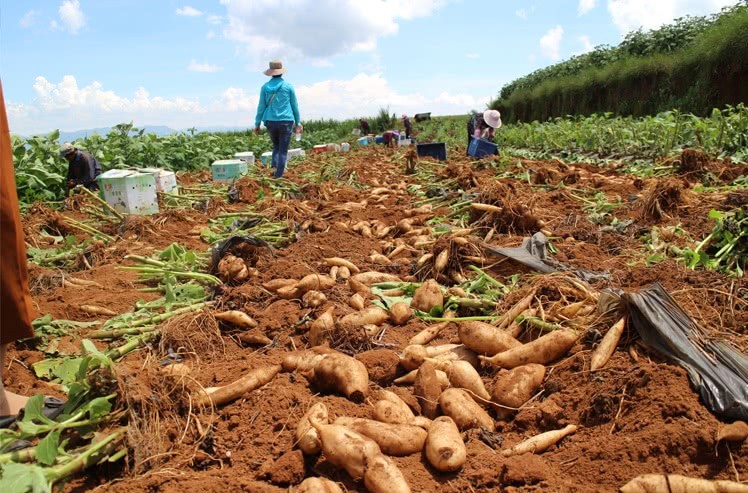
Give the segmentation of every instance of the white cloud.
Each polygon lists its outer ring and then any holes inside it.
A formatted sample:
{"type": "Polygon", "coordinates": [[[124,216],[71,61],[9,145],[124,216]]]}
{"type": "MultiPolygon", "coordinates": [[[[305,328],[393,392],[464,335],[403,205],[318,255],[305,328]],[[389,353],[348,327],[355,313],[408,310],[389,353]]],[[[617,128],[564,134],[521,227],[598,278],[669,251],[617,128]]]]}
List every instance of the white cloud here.
{"type": "Polygon", "coordinates": [[[593,50],[594,46],[591,41],[588,35],[581,35],[576,38],[580,43],[582,45],[582,49],[576,54],[579,54],[586,53],[593,50]]]}
{"type": "Polygon", "coordinates": [[[178,15],[192,17],[202,16],[203,12],[197,9],[190,6],[184,6],[186,7],[177,8],[175,12],[178,15]]]}
{"type": "Polygon", "coordinates": [[[214,73],[224,69],[221,67],[213,64],[205,63],[199,63],[193,59],[189,64],[187,68],[190,71],[197,72],[210,73],[214,73]]]}
{"type": "Polygon", "coordinates": [[[475,53],[469,53],[465,56],[469,59],[477,59],[481,56],[479,54],[475,53]]]}
{"type": "Polygon", "coordinates": [[[659,0],[655,1],[647,0],[608,0],[608,10],[611,15],[613,22],[623,35],[640,27],[646,30],[659,27],[679,17],[686,15],[702,15],[715,12],[724,7],[735,4],[735,0],[659,0]]]}
{"type": "Polygon", "coordinates": [[[594,9],[597,3],[597,0],[579,0],[578,7],[578,16],[582,16],[594,9]]]}
{"type": "Polygon", "coordinates": [[[520,18],[524,20],[527,20],[530,14],[531,15],[535,10],[535,5],[532,5],[529,9],[523,8],[518,9],[515,11],[515,15],[520,18]]]}
{"type": "Polygon", "coordinates": [[[208,40],[212,39],[216,37],[216,35],[215,31],[211,30],[209,30],[206,34],[206,39],[208,40]]]}
{"type": "Polygon", "coordinates": [[[19,20],[19,24],[23,29],[28,28],[32,26],[36,23],[36,19],[38,15],[38,12],[34,10],[30,10],[19,20]]]}
{"type": "MultiPolygon", "coordinates": [[[[259,91],[248,93],[241,87],[228,87],[210,100],[203,101],[181,97],[165,97],[152,95],[147,89],[141,87],[128,98],[105,88],[97,81],[81,87],[73,76],[67,75],[58,83],[54,83],[41,76],[37,77],[33,86],[36,96],[32,103],[18,103],[8,100],[8,115],[13,133],[27,134],[47,132],[57,128],[67,130],[111,126],[118,123],[133,121],[136,126],[153,125],[166,125],[178,129],[194,126],[253,126],[259,91]],[[70,114],[79,115],[71,121],[70,114]]],[[[397,92],[382,75],[360,73],[351,78],[327,80],[308,85],[296,85],[302,119],[336,118],[340,119],[366,115],[375,115],[381,107],[389,107],[390,112],[408,114],[429,111],[434,115],[445,114],[465,114],[472,108],[484,107],[492,96],[443,91],[433,94],[397,92]]]]}
{"type": "MultiPolygon", "coordinates": [[[[64,0],[61,4],[58,10],[62,26],[75,35],[80,29],[86,25],[87,20],[85,14],[81,11],[79,0],[64,0]]],[[[58,26],[60,25],[53,21],[54,25],[58,26]]]]}
{"type": "Polygon", "coordinates": [[[222,23],[223,21],[223,16],[218,15],[214,14],[209,14],[206,19],[209,24],[217,25],[222,23]]]}
{"type": "Polygon", "coordinates": [[[560,59],[560,44],[563,38],[564,31],[561,25],[557,25],[557,26],[548,30],[540,39],[541,51],[544,56],[554,61],[560,59]]]}
{"type": "Polygon", "coordinates": [[[254,69],[264,66],[268,59],[279,58],[284,60],[321,59],[356,51],[371,51],[375,49],[379,38],[397,33],[399,28],[399,21],[428,16],[434,11],[444,6],[450,0],[220,0],[226,8],[226,22],[223,33],[225,38],[238,42],[243,48],[239,51],[246,55],[254,69]]]}

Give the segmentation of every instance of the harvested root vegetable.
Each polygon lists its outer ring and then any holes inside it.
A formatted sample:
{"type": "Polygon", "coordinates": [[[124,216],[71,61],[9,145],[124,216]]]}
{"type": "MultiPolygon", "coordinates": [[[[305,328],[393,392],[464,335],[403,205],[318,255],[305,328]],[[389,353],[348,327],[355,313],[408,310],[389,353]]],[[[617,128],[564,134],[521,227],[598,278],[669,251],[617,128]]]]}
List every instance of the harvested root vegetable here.
{"type": "Polygon", "coordinates": [[[390,252],[386,256],[390,259],[396,258],[395,257],[407,249],[407,247],[405,244],[401,244],[396,247],[390,252]]]}
{"type": "Polygon", "coordinates": [[[436,368],[433,363],[426,361],[421,365],[416,374],[414,385],[414,393],[418,400],[421,407],[421,414],[429,419],[433,419],[437,417],[438,399],[442,392],[442,388],[436,374],[436,368]]]}
{"type": "Polygon", "coordinates": [[[493,431],[495,427],[494,421],[488,413],[480,407],[466,390],[458,388],[448,388],[442,392],[439,398],[439,405],[443,413],[451,418],[461,431],[481,427],[493,431]]]}
{"type": "Polygon", "coordinates": [[[449,257],[449,249],[446,248],[440,252],[436,257],[434,263],[434,269],[438,274],[444,271],[448,263],[449,257]]]}
{"type": "Polygon", "coordinates": [[[383,390],[378,393],[379,400],[375,403],[373,414],[375,420],[385,423],[400,424],[409,424],[415,417],[409,406],[395,393],[387,390],[383,390]]]}
{"type": "Polygon", "coordinates": [[[267,345],[272,344],[273,340],[268,337],[257,329],[253,329],[246,331],[239,334],[237,336],[240,341],[246,344],[257,345],[267,345]]]}
{"type": "Polygon", "coordinates": [[[345,280],[349,279],[351,276],[351,272],[348,268],[343,266],[339,268],[338,273],[338,277],[345,280]]]}
{"type": "Polygon", "coordinates": [[[310,477],[306,479],[296,488],[292,490],[295,493],[343,493],[343,490],[334,482],[325,478],[310,477]]]}
{"type": "Polygon", "coordinates": [[[672,474],[645,474],[636,477],[620,488],[620,493],[748,493],[748,485],[731,481],[721,480],[709,480],[697,478],[693,478],[672,474]]]}
{"type": "Polygon", "coordinates": [[[368,261],[375,264],[382,265],[389,265],[391,262],[391,260],[385,256],[381,254],[377,253],[371,253],[367,258],[368,261]]]}
{"type": "Polygon", "coordinates": [[[535,290],[533,289],[530,293],[519,301],[503,315],[498,325],[497,325],[499,329],[503,329],[507,327],[524,311],[529,308],[535,296],[535,290]]]}
{"type": "Polygon", "coordinates": [[[369,493],[410,493],[411,490],[401,471],[393,461],[384,455],[380,455],[367,462],[366,469],[364,475],[364,485],[369,493]]]}
{"type": "Polygon", "coordinates": [[[401,366],[407,370],[413,370],[418,368],[426,358],[432,358],[452,350],[461,346],[460,344],[445,344],[443,345],[434,346],[414,345],[409,345],[404,348],[400,362],[401,366]]]}
{"type": "Polygon", "coordinates": [[[517,318],[510,323],[506,329],[503,329],[506,333],[515,338],[519,337],[524,329],[524,325],[520,322],[526,318],[535,317],[538,310],[535,308],[528,308],[521,313],[517,318]]]}
{"type": "Polygon", "coordinates": [[[104,288],[104,286],[97,282],[92,280],[83,279],[71,277],[64,278],[64,280],[74,285],[83,286],[102,288],[104,288]]]}
{"type": "Polygon", "coordinates": [[[487,390],[479,374],[473,365],[471,365],[468,361],[458,360],[447,361],[433,360],[437,367],[446,373],[452,387],[465,389],[479,398],[487,401],[491,399],[491,396],[487,390]]]}
{"type": "Polygon", "coordinates": [[[329,277],[335,280],[337,280],[339,267],[337,266],[333,266],[334,267],[331,267],[328,276],[329,274],[329,277]]]}
{"type": "Polygon", "coordinates": [[[318,423],[312,416],[310,422],[319,434],[322,452],[326,459],[334,465],[343,468],[353,479],[360,480],[364,475],[366,464],[382,454],[376,442],[344,426],[318,423]]]}
{"type": "Polygon", "coordinates": [[[326,296],[321,291],[312,290],[307,292],[303,295],[302,300],[304,306],[311,308],[316,308],[324,304],[327,300],[326,296]]]}
{"type": "Polygon", "coordinates": [[[317,274],[309,274],[300,280],[295,286],[300,292],[305,293],[312,290],[319,291],[325,290],[335,286],[335,280],[328,276],[317,274]]]}
{"type": "Polygon", "coordinates": [[[295,434],[296,443],[301,451],[307,455],[315,455],[321,452],[321,445],[317,429],[313,427],[310,421],[312,419],[321,424],[328,424],[328,410],[324,403],[317,402],[307,411],[300,421],[296,429],[295,434]]]}
{"type": "Polygon", "coordinates": [[[112,316],[116,316],[117,313],[109,309],[102,307],[94,305],[81,305],[80,310],[86,313],[96,315],[112,316]]]}
{"type": "Polygon", "coordinates": [[[567,353],[579,338],[579,334],[575,331],[568,329],[557,329],[535,340],[528,343],[497,354],[491,357],[479,356],[482,361],[487,362],[500,367],[509,369],[530,363],[547,364],[557,359],[567,353]]]}
{"type": "Polygon", "coordinates": [[[411,338],[408,342],[409,345],[423,345],[427,344],[437,337],[442,330],[447,327],[450,322],[441,322],[428,327],[417,334],[411,338]]]}
{"type": "Polygon", "coordinates": [[[191,373],[191,369],[188,365],[181,363],[174,363],[159,368],[162,374],[174,377],[185,377],[191,373]]]}
{"type": "Polygon", "coordinates": [[[357,312],[349,313],[341,318],[338,323],[341,328],[345,330],[361,327],[365,325],[378,325],[389,319],[389,313],[385,310],[377,306],[373,306],[357,312]]]}
{"type": "Polygon", "coordinates": [[[721,427],[717,436],[717,440],[718,442],[723,440],[737,442],[745,441],[748,436],[748,424],[742,421],[736,421],[732,423],[721,427]]]}
{"type": "Polygon", "coordinates": [[[284,357],[281,364],[283,371],[286,372],[295,371],[306,372],[312,370],[321,359],[326,355],[336,353],[336,351],[326,346],[316,346],[309,349],[290,353],[284,357]]]}
{"type": "Polygon", "coordinates": [[[434,307],[443,308],[443,295],[439,285],[434,279],[429,279],[418,288],[415,291],[411,305],[413,308],[429,313],[434,307]]]}
{"type": "Polygon", "coordinates": [[[276,291],[281,288],[292,285],[295,285],[298,281],[294,279],[277,278],[262,284],[264,288],[270,291],[276,291]]]}
{"type": "Polygon", "coordinates": [[[447,416],[442,416],[433,420],[429,428],[425,445],[425,454],[427,459],[432,466],[439,471],[444,472],[453,472],[461,469],[466,461],[466,448],[457,426],[451,418],[447,416]]]}
{"type": "Polygon", "coordinates": [[[258,323],[244,312],[237,310],[230,310],[214,314],[214,317],[219,320],[226,322],[239,327],[248,328],[254,328],[258,326],[258,323]]]}
{"type": "Polygon", "coordinates": [[[619,342],[625,327],[625,316],[616,322],[607,332],[596,348],[592,353],[590,369],[594,371],[604,366],[610,358],[619,342]]]}
{"type": "Polygon", "coordinates": [[[478,321],[467,321],[458,324],[458,337],[463,344],[474,351],[479,354],[491,356],[515,347],[519,347],[523,344],[507,333],[498,329],[492,325],[478,321]]]}
{"type": "Polygon", "coordinates": [[[390,308],[390,318],[392,322],[396,325],[404,325],[411,319],[413,315],[413,311],[407,303],[403,302],[399,302],[394,304],[390,308]]]}
{"type": "Polygon", "coordinates": [[[335,307],[331,307],[310,324],[309,341],[313,346],[317,346],[329,340],[331,335],[335,330],[335,322],[333,314],[335,307]]]}
{"type": "Polygon", "coordinates": [[[368,392],[369,377],[366,366],[354,358],[341,353],[333,353],[324,356],[313,369],[312,382],[322,390],[341,393],[354,402],[359,403],[363,402],[368,392]]]}
{"type": "Polygon", "coordinates": [[[345,426],[375,441],[379,446],[383,453],[392,456],[404,456],[414,454],[422,451],[428,433],[422,428],[407,424],[400,424],[384,423],[379,421],[362,418],[339,417],[333,424],[345,426]]]}
{"type": "Polygon", "coordinates": [[[358,294],[364,299],[368,299],[371,295],[371,291],[369,287],[365,284],[361,282],[356,280],[353,277],[348,280],[348,285],[350,289],[354,294],[358,294]]]}
{"type": "Polygon", "coordinates": [[[546,450],[567,436],[574,433],[577,429],[577,425],[568,425],[562,429],[549,431],[532,437],[508,449],[502,450],[502,455],[506,457],[528,453],[534,454],[542,452],[546,450]]]}
{"type": "Polygon", "coordinates": [[[208,405],[219,406],[233,401],[241,397],[251,391],[259,388],[271,381],[281,369],[281,365],[271,365],[273,366],[262,367],[251,370],[248,373],[237,380],[224,386],[207,388],[200,391],[194,397],[194,403],[199,406],[204,406],[208,405]]]}
{"type": "Polygon", "coordinates": [[[392,274],[385,273],[373,271],[369,271],[356,274],[351,277],[351,281],[352,280],[356,281],[368,286],[372,284],[384,282],[401,282],[400,278],[392,274]]]}
{"type": "Polygon", "coordinates": [[[365,301],[363,297],[360,293],[354,293],[351,297],[349,301],[349,305],[356,310],[359,311],[363,310],[365,305],[365,301]]]}
{"type": "Polygon", "coordinates": [[[295,299],[302,295],[302,291],[297,288],[296,284],[289,285],[279,288],[276,292],[277,296],[282,299],[295,299]]]}
{"type": "Polygon", "coordinates": [[[330,258],[325,258],[324,260],[327,265],[330,266],[346,267],[351,273],[357,273],[361,271],[356,265],[349,261],[345,259],[338,257],[332,257],[330,258]]]}
{"type": "Polygon", "coordinates": [[[483,203],[472,203],[471,206],[472,209],[485,212],[496,213],[501,213],[503,210],[503,208],[495,205],[483,203]]]}
{"type": "Polygon", "coordinates": [[[242,258],[229,254],[223,257],[219,262],[217,268],[217,272],[219,277],[226,282],[233,283],[239,283],[249,278],[250,272],[245,262],[242,258]]]}
{"type": "Polygon", "coordinates": [[[492,400],[496,403],[507,407],[518,408],[530,399],[541,385],[544,379],[546,370],[544,366],[539,364],[529,364],[520,366],[508,371],[503,371],[498,374],[494,382],[492,393],[492,400]]]}

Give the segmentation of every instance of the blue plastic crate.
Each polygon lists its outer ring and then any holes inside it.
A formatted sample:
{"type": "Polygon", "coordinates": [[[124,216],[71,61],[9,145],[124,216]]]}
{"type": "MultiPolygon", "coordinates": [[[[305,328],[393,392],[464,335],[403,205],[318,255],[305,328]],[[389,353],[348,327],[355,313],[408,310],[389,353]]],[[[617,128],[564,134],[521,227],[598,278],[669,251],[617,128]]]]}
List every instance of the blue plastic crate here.
{"type": "Polygon", "coordinates": [[[432,143],[420,143],[416,144],[416,152],[419,157],[431,157],[438,160],[443,161],[447,161],[447,150],[446,143],[442,142],[436,142],[432,143]]]}
{"type": "Polygon", "coordinates": [[[385,141],[384,136],[379,135],[375,137],[375,143],[378,144],[383,144],[385,141]]]}
{"type": "Polygon", "coordinates": [[[471,137],[471,141],[468,150],[468,154],[473,157],[479,158],[483,158],[483,157],[497,154],[498,150],[498,145],[494,143],[484,139],[480,138],[471,137]]]}

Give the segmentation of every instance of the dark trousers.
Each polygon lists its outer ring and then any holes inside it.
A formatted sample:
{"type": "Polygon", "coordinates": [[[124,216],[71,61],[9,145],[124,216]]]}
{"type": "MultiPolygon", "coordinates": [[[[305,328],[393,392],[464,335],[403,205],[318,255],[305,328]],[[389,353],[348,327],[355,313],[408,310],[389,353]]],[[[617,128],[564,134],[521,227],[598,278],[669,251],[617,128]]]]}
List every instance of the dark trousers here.
{"type": "Polygon", "coordinates": [[[293,121],[267,121],[265,124],[273,144],[272,159],[272,167],[276,169],[274,176],[278,178],[282,177],[284,173],[287,160],[287,155],[293,128],[293,121]]]}

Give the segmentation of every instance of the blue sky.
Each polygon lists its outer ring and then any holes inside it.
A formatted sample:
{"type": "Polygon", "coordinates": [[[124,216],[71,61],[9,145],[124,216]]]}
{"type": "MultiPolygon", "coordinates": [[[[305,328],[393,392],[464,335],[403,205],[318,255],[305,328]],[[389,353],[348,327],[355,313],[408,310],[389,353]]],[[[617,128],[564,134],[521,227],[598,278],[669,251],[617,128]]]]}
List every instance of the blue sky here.
{"type": "Polygon", "coordinates": [[[0,0],[0,70],[12,132],[23,134],[102,127],[132,120],[136,126],[167,125],[178,130],[195,126],[252,126],[260,86],[268,79],[262,73],[271,58],[281,58],[289,71],[285,78],[296,87],[302,118],[346,118],[375,114],[381,106],[395,113],[463,114],[472,109],[482,109],[504,84],[531,71],[602,44],[617,44],[630,29],[657,27],[680,16],[712,13],[735,0],[169,0],[0,0]]]}

